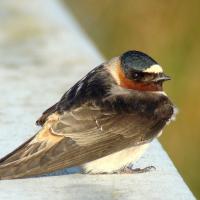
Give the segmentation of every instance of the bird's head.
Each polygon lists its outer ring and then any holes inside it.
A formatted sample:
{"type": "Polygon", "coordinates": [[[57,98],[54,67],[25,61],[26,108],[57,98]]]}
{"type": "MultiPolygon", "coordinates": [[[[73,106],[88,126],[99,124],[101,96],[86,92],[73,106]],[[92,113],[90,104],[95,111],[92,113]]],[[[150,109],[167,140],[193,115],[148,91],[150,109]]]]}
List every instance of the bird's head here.
{"type": "Polygon", "coordinates": [[[170,77],[164,74],[162,68],[156,61],[146,54],[138,51],[129,51],[124,53],[120,56],[111,60],[111,61],[108,66],[111,73],[117,84],[125,88],[142,91],[162,91],[162,85],[164,81],[169,80],[170,80],[170,77]]]}

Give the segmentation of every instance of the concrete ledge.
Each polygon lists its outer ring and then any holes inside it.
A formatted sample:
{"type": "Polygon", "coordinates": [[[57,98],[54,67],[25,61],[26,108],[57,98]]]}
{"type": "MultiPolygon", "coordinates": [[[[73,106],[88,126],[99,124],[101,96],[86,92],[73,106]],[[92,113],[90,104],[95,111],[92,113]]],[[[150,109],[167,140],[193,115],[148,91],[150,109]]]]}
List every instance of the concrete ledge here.
{"type": "MultiPolygon", "coordinates": [[[[38,128],[34,126],[35,120],[40,116],[41,112],[58,100],[63,93],[87,72],[95,66],[101,63],[103,59],[89,40],[81,30],[68,11],[63,8],[57,0],[36,0],[32,1],[24,0],[0,0],[0,66],[0,119],[1,123],[0,140],[0,157],[11,151],[35,133],[38,128]]],[[[134,167],[145,167],[149,165],[153,165],[158,169],[151,173],[131,175],[101,175],[97,176],[91,175],[63,175],[69,173],[69,170],[57,172],[54,176],[14,180],[4,181],[0,181],[0,199],[93,199],[159,199],[194,199],[192,194],[178,173],[176,169],[165,152],[156,140],[151,146],[149,150],[138,163],[134,167]]]]}

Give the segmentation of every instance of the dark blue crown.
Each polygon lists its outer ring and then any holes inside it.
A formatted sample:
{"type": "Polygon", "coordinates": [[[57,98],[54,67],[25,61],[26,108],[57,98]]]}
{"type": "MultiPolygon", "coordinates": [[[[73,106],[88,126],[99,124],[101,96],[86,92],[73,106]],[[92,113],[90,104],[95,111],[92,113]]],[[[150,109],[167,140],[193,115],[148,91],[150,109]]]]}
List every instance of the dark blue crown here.
{"type": "Polygon", "coordinates": [[[150,67],[151,66],[155,64],[159,64],[156,61],[146,54],[142,52],[138,51],[128,51],[121,55],[121,64],[125,71],[128,71],[128,69],[133,69],[137,71],[143,71],[150,67]]]}

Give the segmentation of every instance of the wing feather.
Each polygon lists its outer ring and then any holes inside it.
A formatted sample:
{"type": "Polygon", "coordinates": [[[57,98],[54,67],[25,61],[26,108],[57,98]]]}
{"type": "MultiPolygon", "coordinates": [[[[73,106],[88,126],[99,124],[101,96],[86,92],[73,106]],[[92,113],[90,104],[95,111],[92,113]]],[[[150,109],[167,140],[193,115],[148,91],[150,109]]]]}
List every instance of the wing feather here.
{"type": "Polygon", "coordinates": [[[147,119],[142,119],[134,114],[117,114],[114,112],[104,112],[97,106],[85,104],[78,108],[71,111],[65,112],[61,115],[57,113],[50,115],[43,127],[34,137],[0,162],[0,179],[5,179],[25,177],[51,172],[60,169],[68,167],[77,166],[121,150],[130,146],[143,144],[152,139],[152,131],[155,132],[155,125],[154,121],[147,119]]]}

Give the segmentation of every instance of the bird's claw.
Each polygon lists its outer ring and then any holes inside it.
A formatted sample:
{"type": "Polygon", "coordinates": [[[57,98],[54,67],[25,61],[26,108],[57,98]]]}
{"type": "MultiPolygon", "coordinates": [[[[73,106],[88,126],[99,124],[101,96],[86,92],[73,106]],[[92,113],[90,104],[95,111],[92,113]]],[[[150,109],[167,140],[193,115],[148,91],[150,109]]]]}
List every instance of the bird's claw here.
{"type": "Polygon", "coordinates": [[[140,173],[144,173],[149,172],[157,169],[155,168],[157,167],[151,166],[147,166],[149,167],[141,168],[136,168],[134,169],[130,167],[126,167],[118,171],[117,173],[122,174],[129,174],[140,173]]]}

